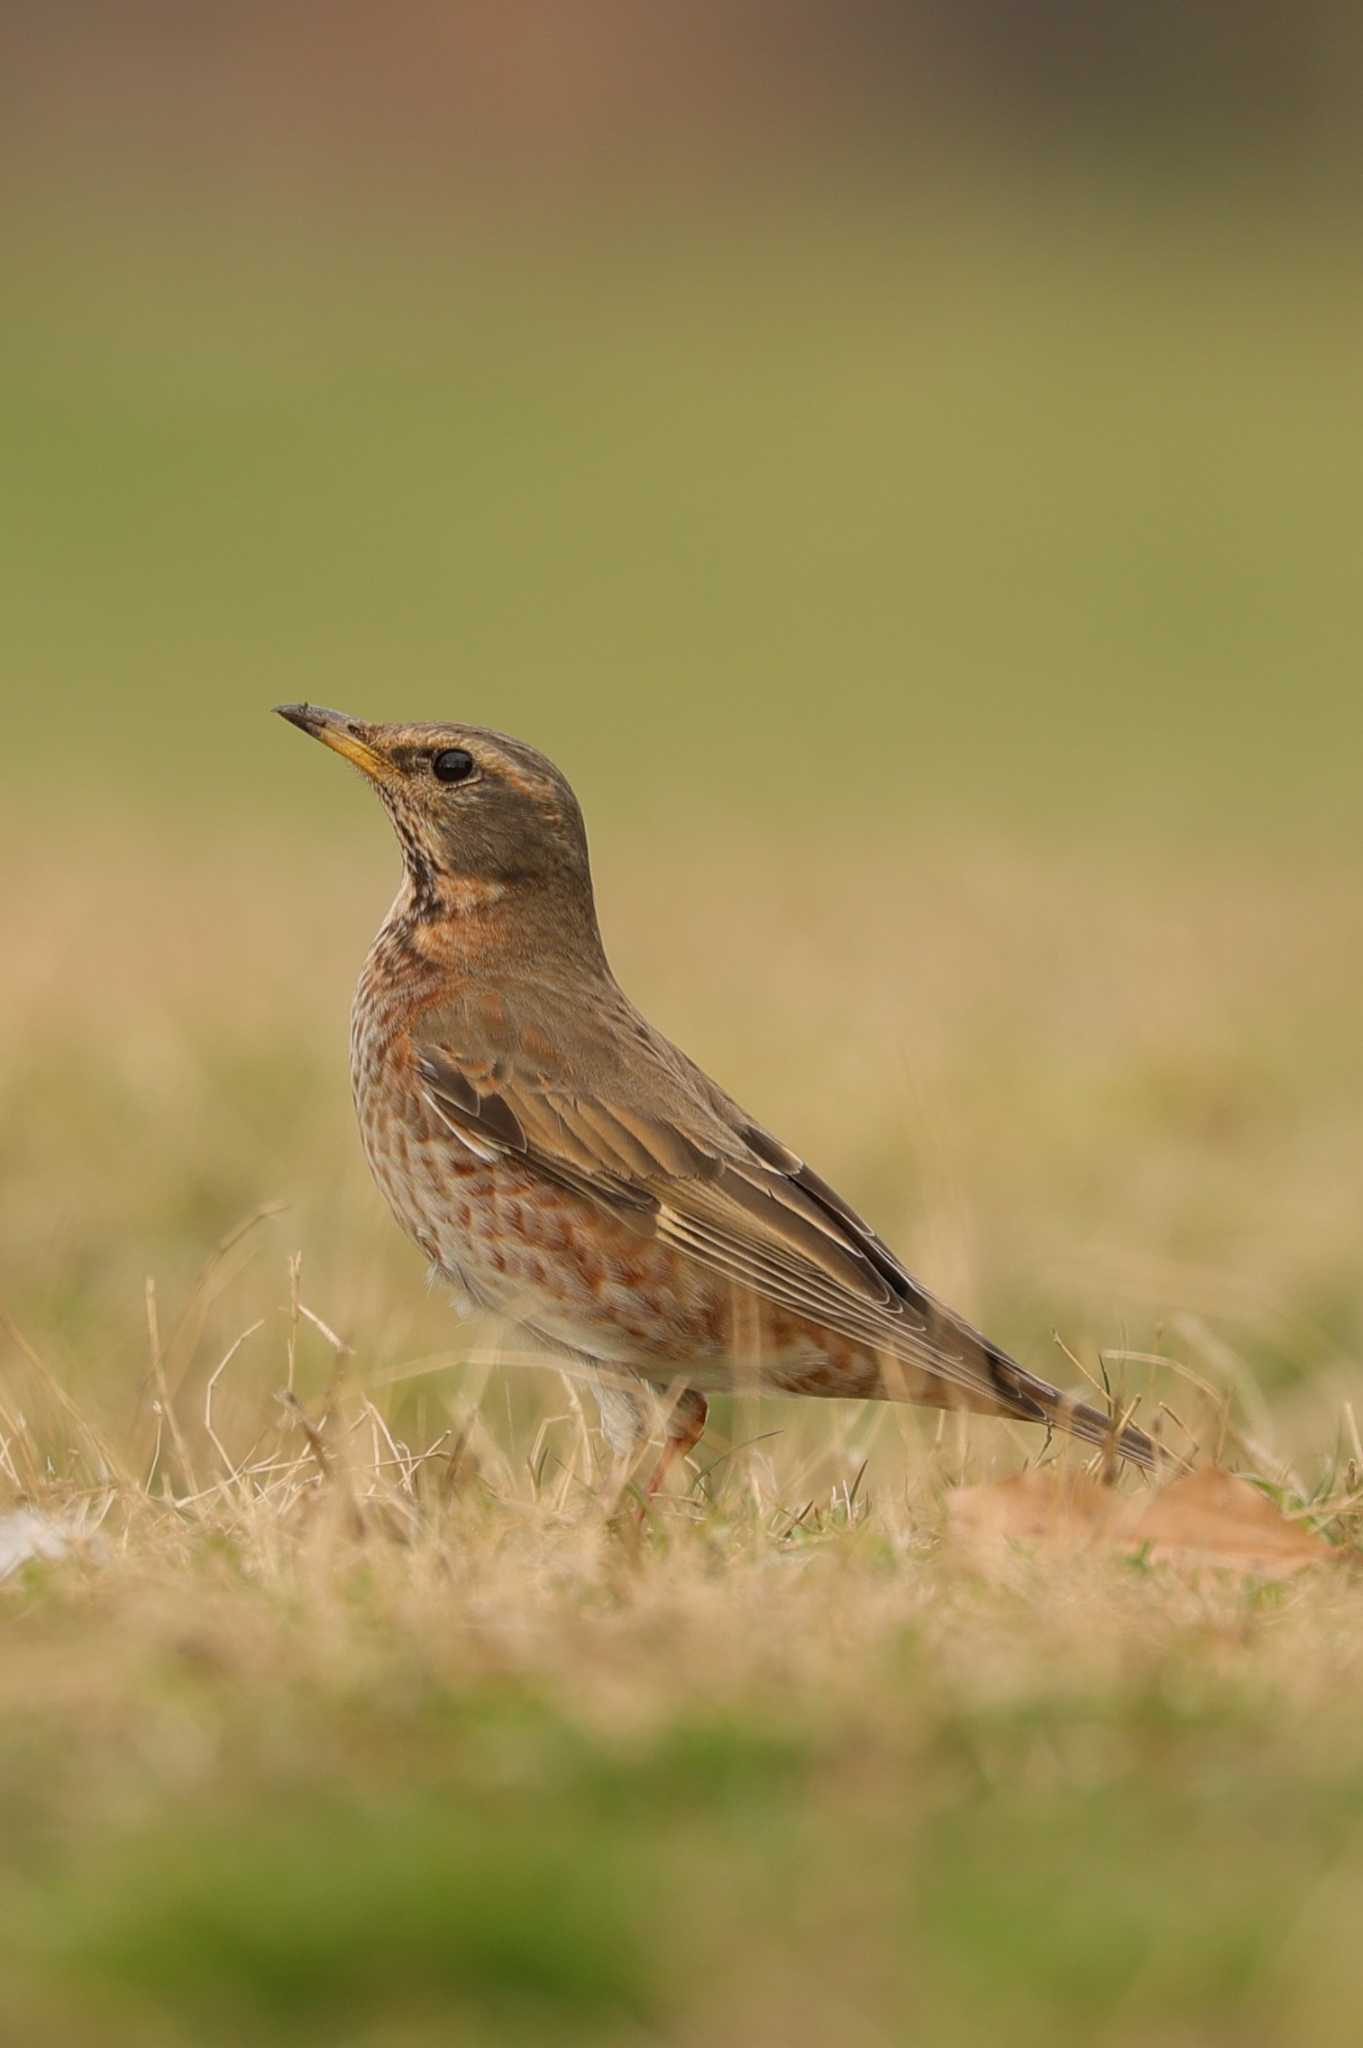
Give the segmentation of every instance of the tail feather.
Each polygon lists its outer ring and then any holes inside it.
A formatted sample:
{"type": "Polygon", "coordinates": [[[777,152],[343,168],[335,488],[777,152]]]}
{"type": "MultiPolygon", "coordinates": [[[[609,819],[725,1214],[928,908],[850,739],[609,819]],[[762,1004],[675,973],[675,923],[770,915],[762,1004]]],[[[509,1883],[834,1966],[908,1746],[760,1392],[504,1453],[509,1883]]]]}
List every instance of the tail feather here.
{"type": "Polygon", "coordinates": [[[1063,1392],[1023,1368],[987,1340],[982,1340],[990,1375],[1003,1404],[1018,1417],[1046,1424],[1100,1448],[1111,1450],[1142,1469],[1154,1472],[1178,1466],[1183,1462],[1130,1421],[1117,1428],[1116,1418],[1063,1392]]]}
{"type": "Polygon", "coordinates": [[[1055,1420],[1073,1435],[1086,1442],[1105,1448],[1109,1447],[1144,1470],[1159,1471],[1178,1461],[1167,1450],[1134,1424],[1128,1422],[1118,1430],[1114,1420],[1090,1406],[1061,1395],[1055,1420]]]}

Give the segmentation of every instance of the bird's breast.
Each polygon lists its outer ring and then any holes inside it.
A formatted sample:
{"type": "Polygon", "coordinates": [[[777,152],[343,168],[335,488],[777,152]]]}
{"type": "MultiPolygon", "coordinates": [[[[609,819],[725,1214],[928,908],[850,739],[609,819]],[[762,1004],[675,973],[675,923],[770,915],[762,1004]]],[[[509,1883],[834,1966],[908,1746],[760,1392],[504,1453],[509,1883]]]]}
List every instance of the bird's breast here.
{"type": "Polygon", "coordinates": [[[664,1381],[681,1368],[691,1384],[714,1389],[745,1378],[794,1391],[860,1392],[875,1366],[855,1344],[762,1301],[666,1241],[643,1234],[599,1205],[546,1178],[516,1154],[472,1150],[432,1106],[416,1068],[409,1021],[424,1006],[406,1007],[368,976],[361,978],[352,1015],[351,1074],[364,1153],[376,1182],[401,1225],[434,1265],[479,1303],[528,1328],[538,1340],[574,1355],[629,1366],[664,1381]]]}

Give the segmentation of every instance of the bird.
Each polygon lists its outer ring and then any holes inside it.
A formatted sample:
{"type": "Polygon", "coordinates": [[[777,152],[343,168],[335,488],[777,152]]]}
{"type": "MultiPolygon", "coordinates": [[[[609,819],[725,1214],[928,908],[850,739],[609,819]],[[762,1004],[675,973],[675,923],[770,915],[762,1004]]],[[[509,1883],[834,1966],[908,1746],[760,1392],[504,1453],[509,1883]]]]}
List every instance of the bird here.
{"type": "Polygon", "coordinates": [[[1167,1454],[1130,1420],[1116,1421],[1030,1372],[926,1289],[844,1197],[645,1018],[614,979],[600,934],[583,812],[565,776],[535,747],[496,731],[458,723],[374,723],[304,702],[275,706],[278,715],[355,766],[383,801],[402,852],[401,885],[364,962],[352,1005],[349,1068],[367,1165],[398,1222],[456,1297],[517,1324],[562,1366],[593,1382],[604,1438],[618,1458],[637,1460],[656,1430],[662,1450],[642,1497],[649,1500],[702,1438],[710,1395],[739,1388],[788,1395],[890,1400],[1017,1419],[1059,1430],[1150,1470],[1167,1454]]]}

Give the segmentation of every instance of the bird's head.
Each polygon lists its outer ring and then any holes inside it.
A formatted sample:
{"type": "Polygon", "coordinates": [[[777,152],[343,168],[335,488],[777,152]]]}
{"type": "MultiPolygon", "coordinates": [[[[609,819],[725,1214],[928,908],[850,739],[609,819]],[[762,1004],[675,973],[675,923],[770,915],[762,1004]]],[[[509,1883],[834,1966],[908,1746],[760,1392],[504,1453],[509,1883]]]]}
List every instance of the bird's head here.
{"type": "Polygon", "coordinates": [[[462,724],[375,724],[329,709],[304,703],[277,706],[278,715],[352,762],[375,788],[393,821],[411,886],[432,908],[491,903],[513,894],[552,900],[566,918],[581,905],[591,914],[591,886],[586,837],[580,807],[566,779],[546,757],[524,743],[492,731],[462,724]]]}

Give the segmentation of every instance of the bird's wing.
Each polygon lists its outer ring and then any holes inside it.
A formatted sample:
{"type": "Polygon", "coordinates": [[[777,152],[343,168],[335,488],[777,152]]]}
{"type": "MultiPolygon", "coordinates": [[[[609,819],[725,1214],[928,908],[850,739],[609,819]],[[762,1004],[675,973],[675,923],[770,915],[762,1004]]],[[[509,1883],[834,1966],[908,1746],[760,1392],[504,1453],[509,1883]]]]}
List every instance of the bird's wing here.
{"type": "MultiPolygon", "coordinates": [[[[430,1107],[461,1140],[494,1155],[514,1156],[553,1183],[597,1205],[642,1235],[659,1238],[730,1282],[747,1286],[767,1301],[948,1384],[965,1404],[1059,1426],[1096,1442],[1108,1440],[1110,1424],[1017,1364],[914,1280],[859,1215],[800,1158],[746,1117],[678,1053],[638,1019],[629,1060],[583,1059],[578,1075],[547,1034],[516,1027],[502,1001],[457,1004],[429,1021],[413,1051],[430,1107]]],[[[1127,1429],[1120,1448],[1143,1464],[1153,1462],[1152,1447],[1139,1430],[1127,1429]]]]}

